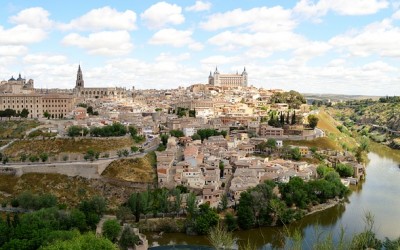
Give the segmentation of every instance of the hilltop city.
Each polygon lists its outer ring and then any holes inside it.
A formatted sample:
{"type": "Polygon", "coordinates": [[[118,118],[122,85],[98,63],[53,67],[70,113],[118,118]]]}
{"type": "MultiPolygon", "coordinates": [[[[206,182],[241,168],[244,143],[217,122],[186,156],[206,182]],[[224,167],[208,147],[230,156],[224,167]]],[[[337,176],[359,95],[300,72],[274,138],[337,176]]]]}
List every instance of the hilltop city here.
{"type": "MultiPolygon", "coordinates": [[[[155,218],[160,213],[173,217],[187,215],[184,229],[179,227],[176,231],[188,230],[198,234],[207,234],[212,226],[216,225],[217,212],[232,211],[238,228],[247,229],[256,226],[289,223],[309,213],[326,209],[339,203],[346,195],[349,185],[357,185],[365,176],[365,155],[368,145],[363,140],[359,143],[340,125],[332,118],[333,112],[320,107],[321,101],[307,102],[304,96],[298,92],[253,87],[247,70],[229,74],[219,72],[218,67],[205,78],[205,83],[165,90],[110,87],[85,87],[84,71],[79,64],[74,89],[36,89],[32,79],[27,80],[19,76],[0,83],[0,116],[4,123],[0,152],[4,168],[0,172],[5,179],[39,174],[40,183],[47,186],[39,188],[37,184],[26,184],[40,193],[48,191],[68,207],[81,203],[76,194],[88,190],[107,199],[109,208],[120,220],[122,211],[137,222],[153,210],[155,218]],[[263,188],[270,190],[271,199],[275,200],[285,215],[277,214],[274,209],[266,211],[270,219],[258,224],[247,220],[258,220],[259,214],[245,212],[249,205],[254,206],[255,199],[250,204],[243,201],[247,195],[263,188]],[[78,190],[66,193],[61,186],[82,181],[74,178],[83,178],[88,186],[84,189],[77,184],[78,190]],[[73,179],[50,182],[48,175],[65,176],[73,179]],[[302,196],[289,195],[292,188],[303,190],[302,196]],[[208,219],[204,226],[199,224],[204,216],[208,219]]],[[[9,207],[10,197],[14,197],[10,204],[24,204],[24,194],[16,182],[0,195],[5,207],[9,207]]],[[[137,247],[147,248],[148,243],[146,237],[135,229],[141,243],[137,247]]],[[[86,216],[88,226],[99,228],[100,217],[92,221],[86,216]]],[[[328,107],[336,103],[328,100],[328,107]]],[[[33,208],[30,204],[21,208],[33,208]]],[[[142,230],[146,227],[136,225],[142,230]]]]}

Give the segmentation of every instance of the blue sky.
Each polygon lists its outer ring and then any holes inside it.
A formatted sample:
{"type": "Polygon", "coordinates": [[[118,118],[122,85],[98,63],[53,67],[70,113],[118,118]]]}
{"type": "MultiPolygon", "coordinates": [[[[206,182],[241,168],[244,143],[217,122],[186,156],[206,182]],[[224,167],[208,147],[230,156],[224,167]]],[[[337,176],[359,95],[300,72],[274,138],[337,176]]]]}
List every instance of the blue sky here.
{"type": "Polygon", "coordinates": [[[77,66],[81,62],[86,86],[123,86],[129,88],[172,88],[199,83],[206,83],[209,72],[217,65],[221,73],[241,72],[245,65],[249,75],[249,84],[269,89],[293,89],[301,92],[376,95],[400,95],[400,75],[399,71],[400,45],[400,1],[378,0],[304,0],[297,1],[268,0],[233,0],[199,1],[193,0],[159,1],[124,0],[50,1],[5,0],[1,7],[0,24],[0,78],[7,79],[20,73],[27,78],[35,79],[35,87],[62,88],[74,88],[77,66]]]}

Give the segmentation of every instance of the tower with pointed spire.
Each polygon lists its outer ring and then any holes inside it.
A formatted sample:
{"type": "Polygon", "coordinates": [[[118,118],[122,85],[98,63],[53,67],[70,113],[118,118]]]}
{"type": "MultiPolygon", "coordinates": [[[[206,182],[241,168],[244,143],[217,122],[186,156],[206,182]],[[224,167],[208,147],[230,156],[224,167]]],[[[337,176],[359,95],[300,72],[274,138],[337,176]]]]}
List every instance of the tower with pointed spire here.
{"type": "Polygon", "coordinates": [[[227,88],[246,87],[248,86],[248,74],[245,67],[244,68],[243,72],[239,75],[237,71],[236,74],[222,74],[219,72],[217,67],[216,67],[213,75],[210,70],[210,74],[208,78],[208,82],[210,85],[223,87],[227,88]]]}
{"type": "Polygon", "coordinates": [[[79,65],[77,73],[76,86],[76,88],[84,88],[84,83],[83,76],[81,68],[81,66],[79,65]]]}

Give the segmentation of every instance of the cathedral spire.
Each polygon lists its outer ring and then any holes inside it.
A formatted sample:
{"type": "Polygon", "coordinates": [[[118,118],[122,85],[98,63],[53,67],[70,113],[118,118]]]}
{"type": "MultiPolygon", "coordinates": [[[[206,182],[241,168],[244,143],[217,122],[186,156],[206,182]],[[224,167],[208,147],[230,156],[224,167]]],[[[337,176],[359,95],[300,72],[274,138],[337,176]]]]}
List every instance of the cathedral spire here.
{"type": "Polygon", "coordinates": [[[76,88],[82,88],[84,87],[84,83],[83,76],[80,64],[79,64],[77,73],[76,84],[76,88]]]}

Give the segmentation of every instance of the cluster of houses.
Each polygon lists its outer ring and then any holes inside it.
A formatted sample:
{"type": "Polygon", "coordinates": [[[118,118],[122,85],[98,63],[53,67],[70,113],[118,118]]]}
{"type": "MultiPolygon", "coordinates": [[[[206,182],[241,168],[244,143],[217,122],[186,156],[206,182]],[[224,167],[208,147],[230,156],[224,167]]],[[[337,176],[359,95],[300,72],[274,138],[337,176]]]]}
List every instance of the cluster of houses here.
{"type": "MultiPolygon", "coordinates": [[[[317,178],[317,166],[306,162],[298,162],[279,158],[272,160],[252,155],[254,144],[250,139],[237,134],[225,137],[221,136],[212,136],[202,142],[201,140],[193,140],[188,137],[175,138],[169,137],[166,151],[157,152],[157,170],[159,187],[173,188],[179,185],[185,186],[199,194],[199,202],[208,203],[212,206],[218,206],[224,193],[232,201],[238,201],[242,192],[268,180],[286,183],[293,177],[297,176],[307,181],[317,178]],[[249,145],[253,145],[253,149],[249,152],[249,145]]],[[[332,150],[321,150],[317,153],[326,156],[326,163],[334,167],[336,163],[344,163],[352,165],[355,171],[354,177],[342,180],[344,184],[357,183],[364,175],[364,166],[356,162],[354,157],[350,154],[332,150]]],[[[311,151],[306,147],[301,147],[302,156],[311,157],[311,151]]]]}

